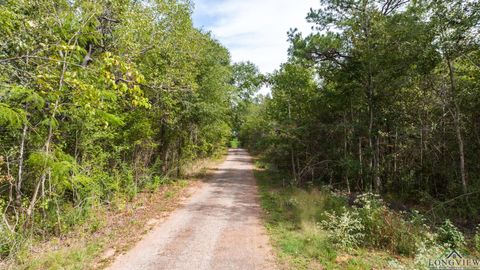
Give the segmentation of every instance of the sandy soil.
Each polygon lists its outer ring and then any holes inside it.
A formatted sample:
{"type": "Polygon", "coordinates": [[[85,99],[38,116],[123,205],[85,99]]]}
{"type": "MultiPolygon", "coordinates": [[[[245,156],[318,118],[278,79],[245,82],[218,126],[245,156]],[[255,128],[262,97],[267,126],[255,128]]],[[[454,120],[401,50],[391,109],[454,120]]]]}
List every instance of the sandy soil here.
{"type": "Polygon", "coordinates": [[[178,209],[173,212],[166,220],[151,231],[127,253],[120,255],[108,269],[114,270],[133,269],[224,269],[277,269],[267,235],[261,221],[261,214],[251,158],[246,151],[238,149],[229,151],[226,161],[216,169],[215,174],[178,209]]]}

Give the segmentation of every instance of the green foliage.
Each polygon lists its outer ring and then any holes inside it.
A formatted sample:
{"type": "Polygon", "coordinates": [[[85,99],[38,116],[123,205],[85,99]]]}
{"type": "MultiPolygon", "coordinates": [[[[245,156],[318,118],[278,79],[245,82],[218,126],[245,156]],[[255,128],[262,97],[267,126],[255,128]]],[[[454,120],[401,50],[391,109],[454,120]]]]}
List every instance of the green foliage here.
{"type": "Polygon", "coordinates": [[[477,252],[480,252],[480,226],[477,226],[473,240],[474,240],[473,243],[474,241],[474,246],[477,252]]]}
{"type": "Polygon", "coordinates": [[[234,137],[236,138],[233,138],[230,142],[230,147],[235,149],[238,148],[239,148],[240,144],[240,140],[239,142],[238,138],[234,137]]]}
{"type": "MultiPolygon", "coordinates": [[[[323,0],[319,8],[311,8],[306,20],[312,24],[313,33],[304,35],[295,29],[289,33],[290,46],[287,61],[266,78],[272,94],[257,97],[247,108],[238,136],[246,148],[261,155],[269,164],[262,167],[276,170],[279,191],[266,195],[264,199],[274,221],[288,219],[290,227],[297,229],[308,220],[320,221],[324,230],[331,232],[338,246],[376,249],[416,258],[407,270],[420,268],[421,261],[444,249],[444,244],[454,247],[464,247],[465,237],[450,221],[438,228],[438,236],[432,233],[426,223],[434,225],[438,217],[450,217],[467,227],[478,220],[477,206],[480,202],[478,194],[480,169],[477,150],[480,146],[477,108],[479,104],[479,50],[478,29],[480,4],[475,1],[370,1],[323,0]],[[327,185],[353,196],[360,194],[351,207],[343,208],[341,203],[329,210],[320,199],[330,193],[322,191],[322,196],[311,196],[321,186],[327,185]],[[410,208],[431,209],[424,217],[417,212],[410,213],[410,208]],[[351,228],[361,228],[360,242],[351,228]]],[[[298,237],[284,245],[289,252],[304,249],[304,244],[298,237]]]]}
{"type": "MultiPolygon", "coordinates": [[[[0,5],[0,128],[0,151],[7,162],[0,164],[0,201],[7,201],[5,218],[13,227],[1,235],[22,235],[32,231],[33,237],[64,234],[74,226],[88,220],[91,207],[106,204],[122,207],[121,201],[130,200],[143,190],[152,190],[182,175],[182,167],[194,160],[217,155],[227,147],[232,134],[235,105],[250,97],[261,82],[261,78],[253,64],[231,64],[229,52],[209,34],[193,27],[191,16],[193,5],[187,1],[154,1],[147,3],[130,0],[122,1],[3,1],[0,5]],[[23,227],[17,219],[27,221],[23,227]]],[[[2,255],[8,255],[9,243],[7,247],[2,246],[2,255]]]]}
{"type": "Polygon", "coordinates": [[[293,187],[282,187],[282,178],[284,174],[270,170],[258,170],[254,172],[260,187],[261,203],[265,211],[268,229],[280,254],[280,258],[287,261],[293,269],[316,269],[320,267],[327,269],[370,269],[385,266],[388,257],[383,254],[371,255],[371,251],[362,249],[364,242],[359,240],[364,239],[359,232],[346,224],[359,228],[364,226],[353,208],[348,207],[345,196],[332,192],[330,188],[314,189],[307,191],[293,187]],[[353,242],[358,246],[351,254],[358,254],[353,256],[345,254],[349,249],[339,248],[343,245],[347,246],[353,242]],[[352,240],[347,243],[342,239],[346,238],[352,240]],[[341,228],[334,226],[340,224],[341,228]],[[342,257],[349,259],[343,261],[342,257]],[[338,238],[334,237],[335,232],[338,238]],[[329,229],[324,229],[322,225],[329,229]]]}
{"type": "Polygon", "coordinates": [[[438,241],[443,244],[445,244],[452,248],[456,248],[463,247],[465,243],[465,239],[463,233],[460,231],[458,229],[451,221],[447,219],[438,229],[438,241]]]}
{"type": "Polygon", "coordinates": [[[359,216],[358,212],[354,211],[348,211],[344,210],[343,213],[339,214],[327,212],[325,214],[326,218],[320,223],[323,229],[327,230],[329,239],[336,245],[341,248],[346,249],[351,249],[358,246],[363,240],[365,236],[363,232],[365,228],[359,216]]]}
{"type": "MultiPolygon", "coordinates": [[[[0,224],[0,256],[4,256],[8,255],[10,251],[13,247],[15,243],[14,239],[15,235],[7,228],[3,222],[1,223],[0,224]]],[[[7,204],[5,200],[0,199],[0,212],[3,215],[4,212],[7,204]]]]}
{"type": "Polygon", "coordinates": [[[171,183],[171,179],[164,177],[158,176],[154,176],[152,180],[147,182],[145,189],[149,190],[154,191],[163,185],[169,184],[171,183]]]}
{"type": "Polygon", "coordinates": [[[364,245],[379,249],[385,249],[397,254],[409,256],[415,255],[417,242],[424,237],[426,232],[422,218],[418,214],[409,218],[404,214],[395,212],[388,209],[378,195],[370,193],[366,193],[357,197],[355,203],[360,206],[355,208],[358,213],[364,228],[365,238],[364,245]]]}
{"type": "MultiPolygon", "coordinates": [[[[479,49],[478,30],[480,4],[476,1],[395,1],[386,3],[378,1],[323,0],[320,7],[312,7],[306,19],[312,25],[313,32],[307,35],[293,29],[288,35],[290,43],[287,61],[265,79],[271,90],[271,94],[257,99],[249,106],[239,133],[243,146],[256,153],[260,153],[276,168],[290,175],[289,182],[299,187],[329,185],[348,193],[362,194],[368,192],[393,199],[404,206],[418,205],[422,209],[432,208],[431,216],[463,221],[462,228],[477,223],[480,216],[477,212],[479,202],[480,172],[477,151],[480,146],[477,108],[479,104],[479,49]]],[[[373,215],[380,216],[383,210],[379,209],[373,215]]],[[[371,221],[384,224],[379,218],[371,221]]]]}
{"type": "Polygon", "coordinates": [[[0,103],[0,125],[11,128],[16,129],[20,128],[21,124],[23,124],[25,120],[25,116],[22,113],[10,108],[7,104],[0,103]]]}
{"type": "Polygon", "coordinates": [[[52,251],[49,255],[39,259],[32,259],[31,254],[22,254],[19,260],[25,269],[84,269],[90,267],[98,254],[105,246],[105,244],[101,242],[97,242],[93,243],[90,243],[83,245],[76,244],[67,249],[57,250],[52,251]]]}
{"type": "Polygon", "coordinates": [[[240,62],[242,63],[237,63],[232,66],[232,85],[234,86],[232,100],[231,99],[233,109],[232,114],[233,133],[238,136],[245,123],[250,108],[255,101],[255,95],[260,89],[264,81],[264,76],[260,74],[258,69],[252,62],[240,62]]]}

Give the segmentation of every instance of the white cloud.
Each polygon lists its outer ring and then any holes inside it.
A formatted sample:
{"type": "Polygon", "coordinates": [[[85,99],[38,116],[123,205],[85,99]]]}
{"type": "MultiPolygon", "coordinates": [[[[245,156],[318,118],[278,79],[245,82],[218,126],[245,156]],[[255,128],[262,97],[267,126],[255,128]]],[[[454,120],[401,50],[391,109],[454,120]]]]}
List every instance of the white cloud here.
{"type": "Polygon", "coordinates": [[[197,0],[195,4],[194,18],[196,26],[201,27],[212,32],[215,37],[230,50],[233,61],[251,61],[257,65],[262,72],[271,72],[278,68],[280,64],[287,60],[287,50],[289,45],[287,41],[287,33],[290,28],[297,28],[305,33],[310,32],[311,25],[306,22],[305,18],[310,8],[318,8],[320,4],[318,0],[197,0]]]}

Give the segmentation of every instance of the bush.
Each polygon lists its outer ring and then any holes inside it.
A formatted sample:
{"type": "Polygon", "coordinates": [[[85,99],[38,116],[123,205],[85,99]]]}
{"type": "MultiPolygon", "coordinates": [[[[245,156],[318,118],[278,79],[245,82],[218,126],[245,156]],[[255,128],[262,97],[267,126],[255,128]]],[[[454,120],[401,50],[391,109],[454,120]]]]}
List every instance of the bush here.
{"type": "Polygon", "coordinates": [[[446,250],[443,246],[437,244],[433,244],[428,241],[426,242],[420,242],[418,245],[415,258],[414,257],[413,265],[406,269],[430,270],[431,269],[426,262],[430,259],[435,258],[436,258],[441,254],[445,254],[446,250]]]}
{"type": "Polygon", "coordinates": [[[10,255],[15,244],[16,243],[15,234],[11,232],[3,221],[3,219],[1,215],[3,215],[5,207],[6,207],[6,203],[4,200],[0,199],[0,258],[6,257],[6,256],[10,255]]]}
{"type": "Polygon", "coordinates": [[[239,148],[240,144],[239,140],[237,138],[233,138],[230,142],[230,147],[235,149],[239,148]]]}
{"type": "Polygon", "coordinates": [[[479,251],[480,253],[480,225],[478,225],[476,229],[476,231],[473,241],[474,239],[474,246],[478,253],[479,251]]]}
{"type": "Polygon", "coordinates": [[[411,269],[422,270],[430,270],[431,268],[427,262],[433,258],[438,258],[440,254],[445,254],[447,251],[446,247],[438,244],[436,241],[437,235],[428,231],[426,231],[422,234],[421,238],[416,240],[415,247],[416,245],[415,254],[413,260],[403,261],[399,261],[396,259],[392,259],[389,263],[390,269],[407,270],[411,269]]]}
{"type": "Polygon", "coordinates": [[[361,220],[357,211],[348,211],[345,209],[342,214],[338,214],[330,212],[325,212],[326,219],[320,223],[321,227],[329,232],[329,240],[334,244],[341,248],[348,249],[352,248],[357,247],[364,238],[365,234],[363,232],[365,228],[361,220]]]}
{"type": "Polygon", "coordinates": [[[160,176],[155,176],[150,179],[152,180],[147,181],[145,185],[145,189],[150,191],[154,191],[158,189],[161,186],[170,183],[171,181],[168,177],[160,176]]]}
{"type": "Polygon", "coordinates": [[[365,239],[364,245],[380,249],[386,249],[398,254],[410,256],[414,254],[416,250],[416,245],[417,239],[420,239],[424,233],[424,228],[420,223],[421,219],[417,216],[410,222],[406,221],[403,215],[392,211],[388,209],[378,195],[369,193],[358,196],[355,202],[358,206],[354,207],[359,214],[359,217],[364,227],[365,239]]]}
{"type": "Polygon", "coordinates": [[[359,217],[365,229],[366,239],[371,245],[376,247],[381,245],[382,235],[379,235],[379,232],[385,223],[384,216],[386,209],[378,195],[370,193],[366,193],[358,196],[354,203],[359,206],[354,207],[359,214],[359,217]]]}
{"type": "Polygon", "coordinates": [[[465,244],[465,241],[464,236],[451,221],[447,219],[443,224],[438,230],[438,238],[437,238],[439,242],[447,245],[452,248],[456,248],[461,247],[465,244]]]}
{"type": "Polygon", "coordinates": [[[0,258],[6,257],[10,255],[16,243],[15,235],[12,233],[6,228],[1,223],[0,228],[0,258]]]}

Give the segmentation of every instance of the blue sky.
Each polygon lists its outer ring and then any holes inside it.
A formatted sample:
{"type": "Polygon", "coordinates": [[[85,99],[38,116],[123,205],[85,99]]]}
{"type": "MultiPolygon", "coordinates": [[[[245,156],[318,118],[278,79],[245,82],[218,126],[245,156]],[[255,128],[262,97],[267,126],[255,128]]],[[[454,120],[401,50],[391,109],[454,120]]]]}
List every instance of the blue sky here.
{"type": "Polygon", "coordinates": [[[194,0],[195,4],[193,19],[196,27],[212,32],[214,37],[230,50],[234,62],[249,60],[257,65],[261,72],[269,73],[277,69],[279,65],[287,60],[287,53],[288,45],[286,32],[291,28],[297,28],[305,33],[310,32],[311,25],[306,22],[305,18],[310,8],[319,8],[320,0],[194,0]]]}

